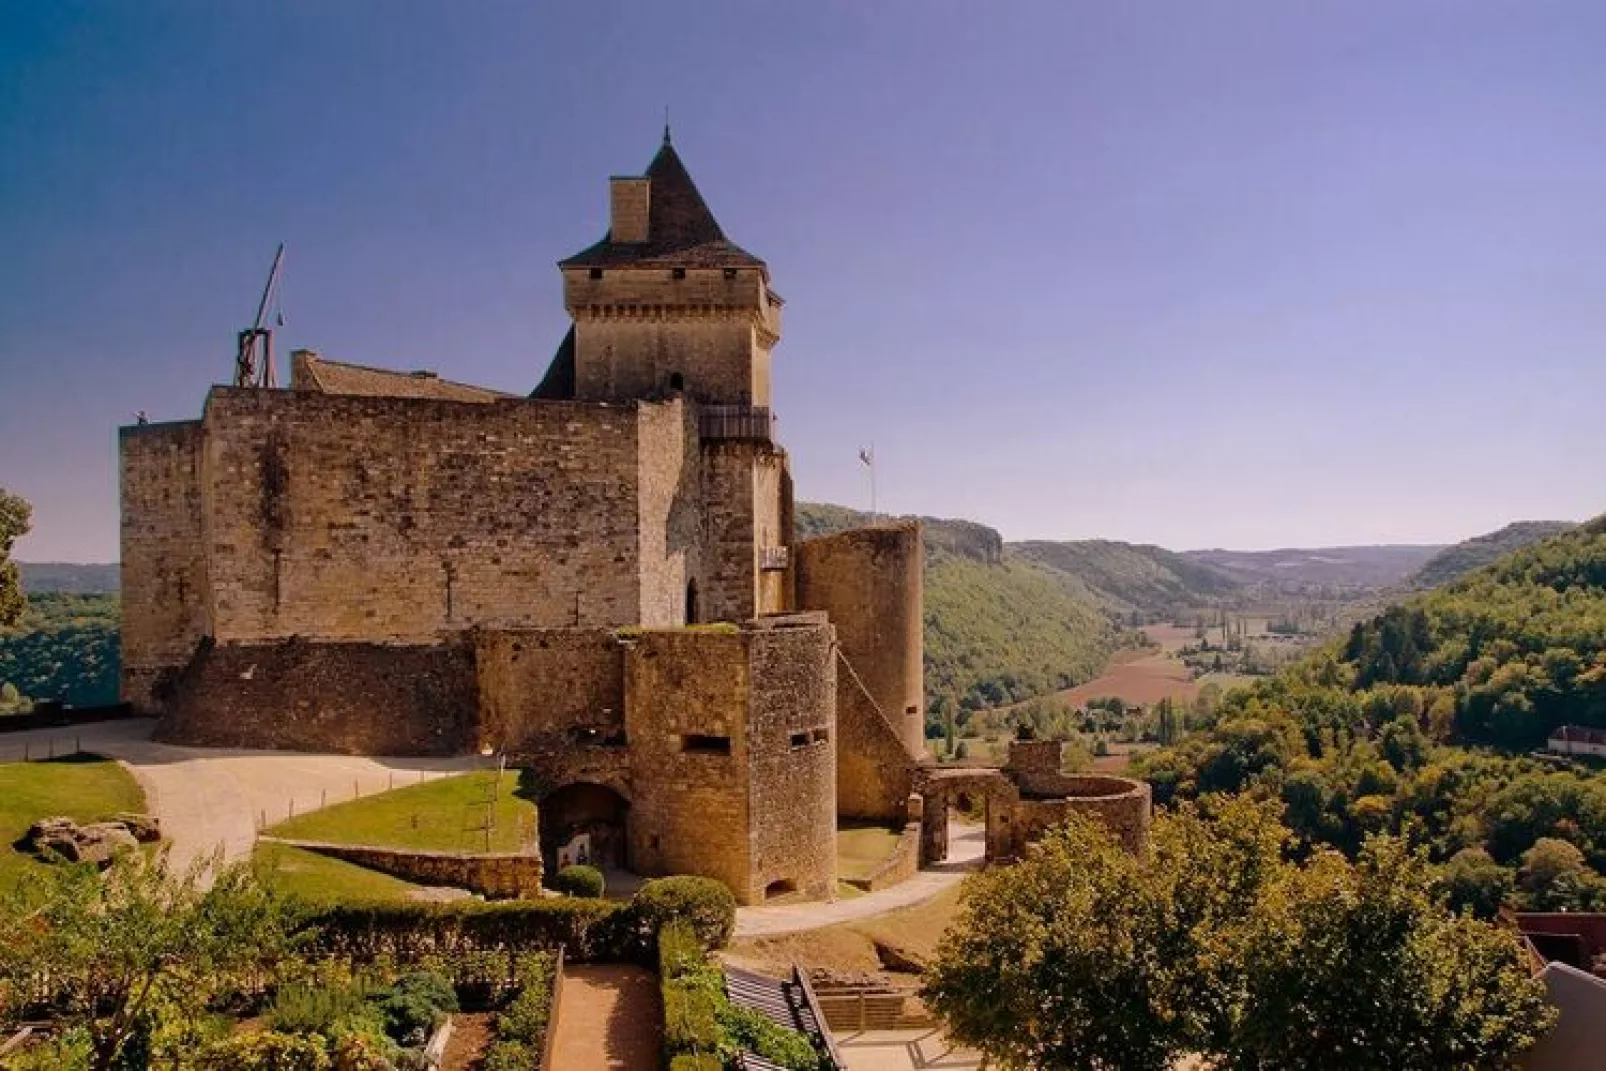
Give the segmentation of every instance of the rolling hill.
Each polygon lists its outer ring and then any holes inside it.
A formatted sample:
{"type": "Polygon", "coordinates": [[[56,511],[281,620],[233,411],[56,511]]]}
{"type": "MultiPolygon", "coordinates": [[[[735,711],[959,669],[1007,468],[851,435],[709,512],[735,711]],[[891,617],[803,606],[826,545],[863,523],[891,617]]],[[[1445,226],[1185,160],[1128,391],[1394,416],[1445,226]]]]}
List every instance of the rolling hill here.
{"type": "Polygon", "coordinates": [[[1511,553],[1547,538],[1577,528],[1576,523],[1560,521],[1520,521],[1508,525],[1496,531],[1475,537],[1444,549],[1430,559],[1406,580],[1408,586],[1417,589],[1430,589],[1450,583],[1511,553]]]}
{"type": "Polygon", "coordinates": [[[93,595],[118,592],[120,584],[120,567],[117,563],[90,564],[46,562],[42,563],[17,562],[24,590],[30,594],[60,593],[93,595]]]}
{"type": "Polygon", "coordinates": [[[1378,545],[1303,549],[1293,548],[1264,551],[1200,550],[1182,552],[1179,557],[1214,568],[1235,579],[1247,593],[1261,596],[1290,595],[1333,599],[1363,595],[1399,584],[1447,548],[1440,545],[1378,545]]]}

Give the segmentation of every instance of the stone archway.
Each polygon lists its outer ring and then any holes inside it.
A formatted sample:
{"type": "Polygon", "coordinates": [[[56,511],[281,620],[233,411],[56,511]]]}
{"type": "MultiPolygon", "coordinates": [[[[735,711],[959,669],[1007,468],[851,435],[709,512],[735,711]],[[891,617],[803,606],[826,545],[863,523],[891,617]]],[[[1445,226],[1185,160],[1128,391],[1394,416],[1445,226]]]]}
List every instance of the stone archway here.
{"type": "Polygon", "coordinates": [[[628,822],[629,801],[613,788],[593,782],[579,781],[567,784],[545,795],[540,802],[538,816],[542,856],[548,873],[557,872],[560,854],[577,845],[583,850],[573,859],[606,869],[629,869],[628,822]]]}
{"type": "Polygon", "coordinates": [[[920,866],[940,864],[949,857],[948,830],[951,813],[957,806],[962,809],[976,800],[984,801],[987,825],[991,827],[998,804],[1012,789],[1001,769],[971,767],[966,768],[923,768],[917,774],[915,791],[922,797],[920,859],[920,866]]]}

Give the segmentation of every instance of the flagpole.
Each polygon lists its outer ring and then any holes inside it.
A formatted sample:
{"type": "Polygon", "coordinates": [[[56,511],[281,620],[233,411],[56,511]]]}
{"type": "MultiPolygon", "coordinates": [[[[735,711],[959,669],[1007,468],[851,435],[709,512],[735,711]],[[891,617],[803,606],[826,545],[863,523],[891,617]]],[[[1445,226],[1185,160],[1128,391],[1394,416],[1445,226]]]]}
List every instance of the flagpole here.
{"type": "Polygon", "coordinates": [[[876,478],[875,467],[875,453],[873,440],[871,441],[868,452],[868,459],[867,466],[869,470],[870,490],[871,518],[872,523],[876,522],[877,516],[876,478]]]}

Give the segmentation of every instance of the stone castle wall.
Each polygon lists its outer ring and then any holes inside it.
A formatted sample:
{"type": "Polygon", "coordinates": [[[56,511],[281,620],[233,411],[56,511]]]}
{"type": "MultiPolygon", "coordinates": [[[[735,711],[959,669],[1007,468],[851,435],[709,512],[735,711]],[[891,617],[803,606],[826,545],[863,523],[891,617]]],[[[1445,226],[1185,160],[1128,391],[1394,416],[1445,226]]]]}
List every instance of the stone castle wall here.
{"type": "Polygon", "coordinates": [[[839,666],[837,707],[840,735],[837,807],[844,816],[888,820],[900,820],[912,786],[913,768],[924,755],[923,642],[923,562],[920,525],[916,522],[864,528],[804,541],[799,545],[795,570],[796,598],[800,608],[827,611],[836,629],[842,654],[852,671],[839,666]]]}
{"type": "Polygon", "coordinates": [[[757,903],[769,892],[799,892],[810,898],[833,898],[836,884],[836,820],[837,732],[833,629],[816,615],[797,615],[749,633],[751,658],[750,735],[752,842],[751,897],[757,903]]]}
{"type": "Polygon", "coordinates": [[[374,755],[456,755],[473,748],[479,734],[473,649],[467,644],[390,645],[292,640],[221,645],[205,642],[177,680],[158,730],[159,739],[200,746],[264,748],[374,755]]]}
{"type": "Polygon", "coordinates": [[[158,700],[152,693],[164,690],[190,659],[206,629],[207,573],[204,553],[202,483],[200,470],[202,429],[201,421],[124,427],[120,433],[120,477],[123,506],[121,532],[123,619],[120,637],[124,698],[142,711],[152,709],[158,700]]]}
{"type": "Polygon", "coordinates": [[[515,401],[482,404],[217,388],[208,401],[205,463],[213,634],[220,642],[297,635],[316,638],[421,640],[472,626],[610,626],[634,623],[641,617],[637,501],[638,407],[515,401]]]}
{"type": "Polygon", "coordinates": [[[745,638],[734,630],[645,632],[634,639],[626,661],[626,727],[635,789],[630,800],[630,857],[634,869],[643,874],[699,873],[725,881],[742,903],[750,899],[748,702],[749,670],[745,638]]]}

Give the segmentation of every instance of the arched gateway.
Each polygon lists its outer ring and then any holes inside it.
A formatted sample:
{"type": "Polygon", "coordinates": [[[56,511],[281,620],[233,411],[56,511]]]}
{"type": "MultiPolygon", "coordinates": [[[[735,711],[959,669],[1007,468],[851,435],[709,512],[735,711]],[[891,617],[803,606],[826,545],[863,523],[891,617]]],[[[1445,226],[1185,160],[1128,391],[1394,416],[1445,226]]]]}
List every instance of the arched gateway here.
{"type": "Polygon", "coordinates": [[[593,782],[573,782],[546,794],[540,802],[539,818],[541,850],[548,873],[554,873],[564,865],[577,862],[604,868],[628,868],[630,864],[627,839],[629,802],[615,789],[593,782]]]}

